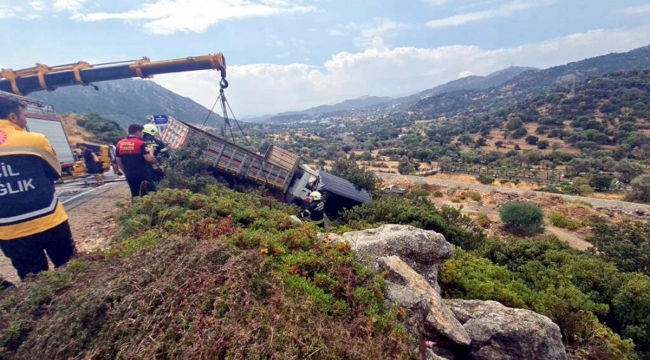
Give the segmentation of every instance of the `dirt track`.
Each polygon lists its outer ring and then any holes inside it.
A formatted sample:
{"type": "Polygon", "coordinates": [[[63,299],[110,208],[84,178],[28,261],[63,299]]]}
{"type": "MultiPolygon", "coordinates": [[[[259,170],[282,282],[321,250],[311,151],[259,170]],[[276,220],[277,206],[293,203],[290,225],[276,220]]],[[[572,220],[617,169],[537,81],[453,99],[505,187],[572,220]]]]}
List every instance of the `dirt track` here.
{"type": "MultiPolygon", "coordinates": [[[[438,179],[434,177],[426,177],[410,176],[381,173],[375,173],[381,178],[385,180],[400,178],[405,178],[414,183],[425,183],[447,187],[451,187],[466,188],[471,190],[484,192],[495,191],[506,193],[515,193],[521,195],[531,190],[516,189],[499,187],[487,185],[467,183],[448,180],[438,179]]],[[[650,214],[650,205],[640,204],[614,200],[600,199],[578,196],[557,194],[553,194],[544,192],[532,191],[538,195],[555,195],[560,197],[567,201],[581,201],[589,203],[595,208],[602,208],[629,213],[639,210],[646,214],[650,214]]]]}

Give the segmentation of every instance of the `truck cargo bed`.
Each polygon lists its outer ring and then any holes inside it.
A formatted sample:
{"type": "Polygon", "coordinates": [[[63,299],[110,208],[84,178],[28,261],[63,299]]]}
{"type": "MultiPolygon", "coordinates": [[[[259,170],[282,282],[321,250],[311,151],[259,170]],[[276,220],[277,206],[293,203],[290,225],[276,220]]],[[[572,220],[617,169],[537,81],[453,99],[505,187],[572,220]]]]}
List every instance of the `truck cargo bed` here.
{"type": "Polygon", "coordinates": [[[170,118],[163,134],[162,139],[170,148],[175,149],[190,147],[196,147],[202,142],[207,142],[207,148],[202,157],[207,160],[220,170],[242,179],[246,179],[261,185],[280,190],[284,192],[288,187],[299,160],[299,156],[278,148],[271,148],[266,157],[231,143],[224,139],[174,118],[170,118]],[[291,155],[296,155],[292,159],[291,155]],[[272,162],[266,158],[272,159],[272,162]]]}

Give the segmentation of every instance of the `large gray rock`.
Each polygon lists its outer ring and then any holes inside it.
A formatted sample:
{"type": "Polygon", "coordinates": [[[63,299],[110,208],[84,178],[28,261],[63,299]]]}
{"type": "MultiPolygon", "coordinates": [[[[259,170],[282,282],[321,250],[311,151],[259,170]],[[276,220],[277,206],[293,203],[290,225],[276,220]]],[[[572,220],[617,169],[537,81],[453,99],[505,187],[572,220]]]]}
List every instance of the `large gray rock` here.
{"type": "Polygon", "coordinates": [[[439,269],[443,264],[445,260],[452,257],[454,253],[454,247],[445,240],[444,236],[434,231],[424,230],[408,225],[384,225],[378,228],[345,233],[340,237],[340,241],[347,241],[355,251],[362,255],[366,255],[365,264],[375,269],[378,269],[377,259],[382,257],[395,255],[399,257],[418,273],[422,275],[436,291],[440,292],[437,277],[439,269]]]}
{"type": "Polygon", "coordinates": [[[386,302],[390,306],[397,305],[404,310],[403,320],[401,321],[405,326],[407,330],[415,339],[419,344],[425,340],[423,336],[425,332],[424,326],[424,322],[428,315],[431,304],[426,295],[417,292],[408,287],[397,284],[387,280],[386,302]]]}
{"type": "Polygon", "coordinates": [[[517,360],[521,359],[534,360],[563,360],[567,358],[559,327],[547,317],[528,310],[509,308],[495,301],[463,300],[449,300],[445,302],[456,318],[460,321],[472,340],[470,345],[472,358],[479,360],[517,360]]]}
{"type": "Polygon", "coordinates": [[[395,282],[389,285],[388,298],[393,300],[407,310],[406,315],[407,328],[413,333],[424,334],[428,327],[456,343],[462,345],[469,345],[471,341],[470,336],[452,312],[448,309],[440,295],[425,279],[397,256],[391,256],[378,259],[381,267],[388,270],[390,275],[389,280],[395,282]]]}

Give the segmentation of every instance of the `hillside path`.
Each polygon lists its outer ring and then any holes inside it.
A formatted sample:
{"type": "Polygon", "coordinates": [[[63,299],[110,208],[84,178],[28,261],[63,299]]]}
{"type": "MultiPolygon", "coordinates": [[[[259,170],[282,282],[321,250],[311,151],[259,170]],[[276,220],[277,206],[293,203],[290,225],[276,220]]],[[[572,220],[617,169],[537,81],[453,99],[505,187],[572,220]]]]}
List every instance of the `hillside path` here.
{"type": "Polygon", "coordinates": [[[566,242],[568,245],[577,250],[583,251],[593,247],[593,244],[581,238],[574,233],[570,231],[547,224],[545,227],[545,232],[555,236],[561,241],[566,242]]]}
{"type": "MultiPolygon", "coordinates": [[[[521,195],[527,192],[531,192],[530,190],[506,188],[488,185],[468,183],[435,178],[381,173],[375,173],[382,179],[387,180],[399,178],[405,178],[414,183],[424,183],[447,187],[454,187],[465,188],[476,191],[485,191],[483,192],[495,191],[503,193],[511,193],[521,195]]],[[[603,208],[613,210],[622,211],[628,213],[640,210],[646,214],[650,214],[650,205],[613,200],[601,199],[580,196],[557,194],[537,191],[531,191],[539,195],[548,195],[558,196],[567,201],[582,201],[590,204],[595,208],[603,208]]]]}

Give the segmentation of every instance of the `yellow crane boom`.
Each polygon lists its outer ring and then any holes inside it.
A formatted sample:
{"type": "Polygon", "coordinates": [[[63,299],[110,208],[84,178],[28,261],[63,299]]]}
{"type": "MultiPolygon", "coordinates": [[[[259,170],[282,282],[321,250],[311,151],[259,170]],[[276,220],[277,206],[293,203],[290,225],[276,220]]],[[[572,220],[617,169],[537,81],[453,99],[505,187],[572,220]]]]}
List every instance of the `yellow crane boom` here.
{"type": "Polygon", "coordinates": [[[227,87],[226,74],[226,61],[222,53],[159,61],[152,61],[147,57],[137,60],[96,64],[92,65],[84,61],[50,67],[43,64],[38,64],[34,67],[20,70],[4,69],[0,70],[0,91],[10,92],[19,95],[26,95],[32,92],[45,90],[52,91],[59,87],[75,85],[88,85],[96,82],[137,77],[144,78],[151,78],[155,75],[160,74],[214,69],[220,71],[222,80],[222,87],[227,87]]]}

